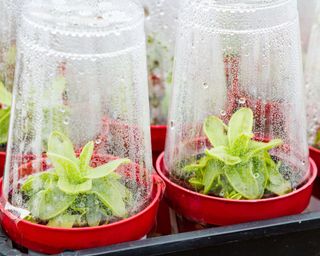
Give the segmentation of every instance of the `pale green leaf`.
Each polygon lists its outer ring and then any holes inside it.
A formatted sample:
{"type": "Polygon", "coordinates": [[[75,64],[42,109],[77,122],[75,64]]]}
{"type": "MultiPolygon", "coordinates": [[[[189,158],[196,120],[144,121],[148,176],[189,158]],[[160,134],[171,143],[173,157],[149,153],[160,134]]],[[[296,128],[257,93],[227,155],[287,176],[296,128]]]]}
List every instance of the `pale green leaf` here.
{"type": "Polygon", "coordinates": [[[219,147],[213,148],[209,150],[206,150],[206,154],[211,157],[215,159],[219,160],[223,162],[227,165],[235,165],[241,162],[241,158],[233,155],[229,154],[226,147],[221,146],[219,147]]]}
{"type": "Polygon", "coordinates": [[[204,132],[212,145],[215,147],[223,146],[227,146],[228,142],[227,131],[228,127],[219,118],[214,116],[210,116],[205,120],[204,125],[204,132]]]}
{"type": "Polygon", "coordinates": [[[68,208],[73,202],[76,198],[76,196],[66,194],[56,187],[52,189],[43,190],[37,193],[33,196],[31,198],[28,202],[28,209],[31,213],[33,217],[43,220],[48,220],[53,218],[61,214],[68,209],[68,208]]]}
{"type": "Polygon", "coordinates": [[[0,104],[5,105],[8,107],[10,107],[12,102],[12,95],[6,88],[2,82],[0,80],[0,104]]]}
{"type": "Polygon", "coordinates": [[[72,183],[72,181],[65,177],[60,177],[58,181],[58,186],[60,190],[68,194],[76,194],[88,192],[92,189],[92,180],[86,180],[81,183],[72,183]]]}
{"type": "Polygon", "coordinates": [[[104,177],[110,174],[120,167],[121,165],[125,164],[129,164],[131,161],[128,159],[118,159],[116,160],[108,162],[110,163],[105,164],[93,169],[90,169],[84,177],[90,179],[99,179],[104,177]]]}
{"type": "Polygon", "coordinates": [[[253,165],[252,161],[249,161],[249,162],[245,164],[241,164],[234,166],[226,166],[225,173],[226,176],[230,184],[233,188],[236,191],[244,197],[244,198],[249,199],[257,199],[261,198],[261,193],[259,185],[257,180],[254,176],[253,165]]]}
{"type": "Polygon", "coordinates": [[[262,151],[268,151],[279,146],[283,144],[283,141],[280,139],[274,139],[276,140],[271,140],[271,141],[267,143],[263,142],[255,141],[251,141],[249,145],[249,149],[248,156],[250,157],[254,156],[258,154],[262,151]]]}
{"type": "Polygon", "coordinates": [[[208,194],[210,191],[216,178],[220,175],[222,174],[222,164],[216,161],[212,160],[210,161],[209,161],[205,169],[204,170],[203,184],[204,186],[204,194],[208,194]]]}
{"type": "Polygon", "coordinates": [[[269,168],[269,181],[266,188],[269,191],[277,195],[284,195],[292,191],[292,187],[290,181],[286,180],[280,172],[279,170],[281,163],[275,168],[269,168]]]}
{"type": "Polygon", "coordinates": [[[8,109],[0,109],[0,144],[6,144],[7,142],[9,129],[10,119],[10,108],[6,108],[8,109]]]}
{"type": "Polygon", "coordinates": [[[102,179],[98,179],[93,181],[93,183],[92,192],[98,196],[98,197],[105,206],[111,210],[113,214],[117,217],[125,217],[127,214],[124,195],[122,191],[124,190],[120,189],[119,191],[119,184],[115,185],[118,181],[112,180],[114,181],[110,182],[102,179]]]}
{"type": "Polygon", "coordinates": [[[198,178],[194,177],[192,179],[191,177],[188,181],[193,188],[197,190],[199,190],[203,188],[204,186],[202,182],[203,181],[198,178]]]}
{"type": "Polygon", "coordinates": [[[80,215],[63,214],[51,219],[50,219],[47,225],[47,226],[56,227],[67,228],[71,228],[78,223],[81,218],[81,215],[80,215]]]}
{"type": "Polygon", "coordinates": [[[236,139],[242,135],[243,134],[252,134],[253,126],[253,113],[251,109],[249,108],[242,108],[233,114],[229,122],[228,135],[229,145],[232,146],[236,139]]]}
{"type": "Polygon", "coordinates": [[[59,177],[65,177],[69,180],[73,181],[73,183],[77,183],[82,182],[83,178],[81,174],[79,166],[73,161],[61,155],[56,154],[49,152],[51,153],[47,153],[47,155],[51,162],[59,177]]]}
{"type": "Polygon", "coordinates": [[[53,154],[59,155],[63,156],[76,163],[78,163],[78,159],[76,157],[74,150],[73,145],[70,139],[60,132],[55,131],[54,130],[49,137],[48,144],[48,153],[53,154]]]}
{"type": "Polygon", "coordinates": [[[91,159],[93,154],[94,148],[94,143],[92,142],[88,142],[90,143],[86,144],[81,153],[79,158],[80,164],[80,169],[81,173],[85,173],[87,170],[90,164],[91,159]]]}

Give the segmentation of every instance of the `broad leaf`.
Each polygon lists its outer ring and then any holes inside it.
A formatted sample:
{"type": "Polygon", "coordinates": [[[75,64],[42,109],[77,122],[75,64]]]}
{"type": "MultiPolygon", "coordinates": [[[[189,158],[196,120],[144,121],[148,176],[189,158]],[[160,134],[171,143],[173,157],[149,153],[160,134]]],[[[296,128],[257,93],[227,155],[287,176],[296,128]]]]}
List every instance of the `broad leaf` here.
{"type": "Polygon", "coordinates": [[[227,131],[228,127],[223,123],[223,121],[218,118],[214,116],[210,116],[205,120],[204,127],[204,132],[212,145],[215,147],[223,146],[227,146],[228,142],[227,131]]]}
{"type": "Polygon", "coordinates": [[[80,183],[84,180],[81,174],[80,169],[76,163],[68,158],[64,157],[64,156],[52,153],[47,153],[48,158],[49,158],[53,165],[59,177],[66,177],[66,178],[74,183],[80,183]]]}
{"type": "Polygon", "coordinates": [[[243,196],[244,198],[249,199],[257,199],[261,198],[260,186],[259,186],[258,182],[254,176],[253,168],[253,164],[251,161],[245,164],[241,164],[234,166],[228,166],[226,167],[226,171],[225,173],[227,178],[233,189],[243,196]]]}
{"type": "Polygon", "coordinates": [[[208,194],[210,191],[216,178],[220,175],[222,174],[222,164],[217,161],[213,160],[212,160],[210,161],[209,161],[205,169],[204,170],[203,184],[204,186],[204,194],[208,194]]]}
{"type": "Polygon", "coordinates": [[[210,159],[209,157],[205,156],[201,158],[198,163],[194,164],[192,164],[184,166],[183,171],[188,172],[197,172],[204,168],[207,164],[210,159]]]}
{"type": "Polygon", "coordinates": [[[279,146],[283,144],[283,141],[280,139],[274,139],[276,140],[271,140],[271,141],[267,143],[263,142],[255,141],[251,141],[249,145],[249,151],[247,155],[248,157],[252,157],[258,154],[262,151],[268,151],[279,146]]]}
{"type": "Polygon", "coordinates": [[[111,210],[113,214],[117,217],[124,217],[127,215],[126,206],[124,200],[123,190],[121,188],[119,191],[119,186],[115,185],[116,181],[108,182],[105,180],[97,179],[99,180],[94,180],[93,183],[92,192],[98,196],[98,197],[105,206],[111,210]]]}
{"type": "Polygon", "coordinates": [[[231,147],[230,152],[235,156],[240,156],[244,155],[247,151],[251,140],[253,138],[254,134],[250,133],[252,134],[242,134],[236,139],[231,147]]]}
{"type": "Polygon", "coordinates": [[[253,124],[253,113],[251,109],[247,108],[242,108],[233,114],[229,122],[228,136],[229,144],[231,147],[233,145],[237,138],[241,136],[243,134],[252,134],[253,124]]]}
{"type": "Polygon", "coordinates": [[[49,138],[48,143],[48,153],[53,154],[64,156],[66,158],[78,164],[78,160],[75,155],[73,145],[70,139],[63,134],[59,132],[55,131],[56,132],[52,132],[49,138]]]}
{"type": "Polygon", "coordinates": [[[72,183],[72,181],[65,177],[60,177],[58,182],[58,186],[60,190],[68,194],[76,194],[88,192],[92,189],[92,180],[86,180],[81,183],[72,183]]]}
{"type": "Polygon", "coordinates": [[[197,190],[201,190],[204,186],[202,182],[203,181],[198,178],[194,177],[192,178],[191,178],[188,180],[190,184],[193,188],[197,190]]]}
{"type": "Polygon", "coordinates": [[[90,179],[99,179],[107,176],[113,172],[117,169],[122,165],[125,164],[129,164],[131,161],[128,159],[117,159],[106,164],[99,166],[100,167],[90,169],[84,177],[90,179]]]}
{"type": "Polygon", "coordinates": [[[215,159],[219,160],[223,162],[227,165],[235,165],[241,162],[241,158],[229,154],[226,147],[221,146],[219,147],[213,148],[209,150],[206,150],[206,154],[211,157],[215,159]]]}
{"type": "Polygon", "coordinates": [[[21,191],[25,193],[30,196],[31,196],[40,191],[49,188],[53,186],[57,183],[58,179],[58,177],[54,172],[50,171],[46,171],[41,173],[30,176],[28,178],[23,184],[21,187],[21,191]]]}
{"type": "Polygon", "coordinates": [[[38,218],[42,220],[48,220],[53,218],[57,216],[66,211],[76,198],[76,196],[67,194],[56,188],[51,189],[43,190],[37,193],[29,200],[28,204],[28,208],[31,213],[33,217],[38,218]]]}
{"type": "Polygon", "coordinates": [[[87,170],[89,166],[93,153],[94,147],[94,143],[92,142],[88,142],[90,143],[86,144],[81,153],[79,158],[80,162],[80,169],[81,173],[85,173],[87,170]]]}
{"type": "Polygon", "coordinates": [[[277,195],[283,195],[288,193],[291,192],[292,188],[290,181],[286,180],[280,172],[279,170],[281,163],[275,168],[272,168],[272,166],[269,170],[269,181],[266,188],[267,188],[267,190],[277,195]]]}
{"type": "Polygon", "coordinates": [[[81,218],[81,215],[80,215],[63,214],[51,219],[50,219],[47,225],[47,226],[56,227],[67,228],[71,228],[79,223],[81,218]]]}
{"type": "Polygon", "coordinates": [[[2,82],[0,80],[0,104],[5,105],[8,107],[10,107],[12,102],[12,95],[6,88],[2,82]]]}
{"type": "Polygon", "coordinates": [[[12,108],[8,108],[6,109],[0,109],[0,144],[4,144],[7,143],[8,135],[10,120],[10,109],[12,108]]]}

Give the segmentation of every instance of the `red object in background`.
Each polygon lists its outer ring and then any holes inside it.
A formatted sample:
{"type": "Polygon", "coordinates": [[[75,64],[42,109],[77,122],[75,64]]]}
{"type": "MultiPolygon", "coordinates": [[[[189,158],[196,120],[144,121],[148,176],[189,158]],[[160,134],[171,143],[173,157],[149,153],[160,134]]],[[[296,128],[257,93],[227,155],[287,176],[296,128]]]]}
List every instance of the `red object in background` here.
{"type": "Polygon", "coordinates": [[[0,152],[0,177],[2,177],[4,172],[5,163],[6,157],[6,152],[0,152]]]}
{"type": "MultiPolygon", "coordinates": [[[[312,147],[309,147],[309,152],[310,156],[314,161],[319,171],[320,165],[320,150],[316,148],[312,147]]],[[[319,176],[320,176],[319,172],[318,175],[319,176]]]]}
{"type": "Polygon", "coordinates": [[[267,199],[253,200],[234,200],[204,195],[191,191],[176,184],[168,178],[168,173],[164,164],[163,153],[158,158],[156,167],[159,175],[166,182],[166,190],[165,197],[169,204],[177,213],[182,215],[188,219],[200,223],[205,223],[215,225],[228,225],[273,218],[301,213],[308,205],[312,194],[313,183],[317,175],[317,167],[312,159],[310,159],[309,177],[305,184],[300,188],[286,195],[267,199]]]}
{"type": "Polygon", "coordinates": [[[166,138],[167,128],[167,126],[157,125],[153,126],[151,126],[151,137],[152,145],[153,163],[155,167],[156,163],[156,162],[159,155],[164,151],[166,138]]]}
{"type": "MultiPolygon", "coordinates": [[[[20,220],[5,208],[5,199],[2,194],[2,189],[0,189],[0,196],[2,199],[2,204],[0,204],[0,209],[1,213],[0,217],[3,229],[7,233],[10,238],[20,245],[38,252],[50,254],[56,254],[68,250],[78,250],[104,246],[141,239],[144,236],[151,230],[154,224],[159,205],[165,189],[165,185],[158,175],[153,175],[153,187],[151,201],[149,205],[143,210],[137,214],[129,218],[113,223],[96,227],[74,228],[60,228],[50,227],[43,225],[35,224],[25,220],[20,220]]],[[[23,173],[23,176],[29,174],[32,162],[30,162],[18,170],[23,173]]],[[[2,187],[2,178],[0,181],[0,187],[2,187]]]]}

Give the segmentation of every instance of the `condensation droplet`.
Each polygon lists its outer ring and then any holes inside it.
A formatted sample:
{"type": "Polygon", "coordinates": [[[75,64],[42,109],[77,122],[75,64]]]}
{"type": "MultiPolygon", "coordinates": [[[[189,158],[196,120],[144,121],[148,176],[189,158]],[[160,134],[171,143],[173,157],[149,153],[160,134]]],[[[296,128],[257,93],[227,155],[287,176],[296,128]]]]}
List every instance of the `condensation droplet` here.
{"type": "Polygon", "coordinates": [[[254,176],[255,179],[257,179],[261,176],[260,175],[259,173],[255,173],[254,176]]]}
{"type": "Polygon", "coordinates": [[[68,119],[70,118],[65,118],[63,122],[65,125],[68,125],[70,120],[68,119]]]}
{"type": "Polygon", "coordinates": [[[100,143],[101,145],[102,140],[100,139],[96,139],[95,144],[99,145],[100,143]]]}
{"type": "Polygon", "coordinates": [[[240,103],[238,104],[245,104],[246,103],[246,99],[244,98],[240,98],[238,102],[240,103]]]}
{"type": "Polygon", "coordinates": [[[204,82],[203,84],[203,88],[205,89],[209,89],[207,88],[209,87],[207,82],[204,82]]]}
{"type": "Polygon", "coordinates": [[[222,110],[221,109],[220,114],[222,117],[226,116],[227,112],[226,114],[226,111],[222,110]]]}
{"type": "Polygon", "coordinates": [[[172,119],[170,122],[170,128],[173,129],[174,127],[174,121],[172,119]]]}

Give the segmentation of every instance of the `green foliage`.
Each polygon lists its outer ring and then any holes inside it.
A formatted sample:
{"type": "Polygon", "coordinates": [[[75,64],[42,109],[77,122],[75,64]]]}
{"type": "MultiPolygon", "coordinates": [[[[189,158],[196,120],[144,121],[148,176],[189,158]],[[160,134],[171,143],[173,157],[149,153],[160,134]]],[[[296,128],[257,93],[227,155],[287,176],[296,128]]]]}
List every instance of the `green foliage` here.
{"type": "Polygon", "coordinates": [[[228,126],[221,120],[215,116],[211,116],[206,119],[204,123],[204,132],[210,142],[214,147],[206,150],[205,155],[199,160],[184,167],[183,171],[187,174],[189,183],[198,191],[204,194],[212,194],[231,199],[260,199],[267,193],[272,193],[278,195],[286,194],[292,190],[291,183],[283,177],[280,172],[281,162],[275,163],[268,151],[281,145],[282,141],[278,139],[272,140],[269,142],[261,142],[253,139],[254,135],[252,130],[254,121],[252,109],[247,108],[242,108],[232,115],[228,126]]]}
{"type": "Polygon", "coordinates": [[[0,145],[2,144],[6,144],[8,136],[9,125],[10,121],[10,114],[12,97],[11,93],[5,88],[4,84],[0,81],[0,104],[2,108],[0,106],[0,145]]]}
{"type": "Polygon", "coordinates": [[[79,157],[76,156],[72,142],[64,135],[58,132],[54,132],[49,136],[47,157],[51,161],[53,168],[47,171],[29,176],[27,180],[21,185],[21,191],[26,199],[26,204],[31,216],[28,216],[28,220],[35,220],[41,223],[46,223],[50,226],[66,227],[85,226],[96,226],[105,222],[112,217],[123,218],[128,215],[126,207],[130,200],[131,196],[130,192],[120,181],[121,177],[114,172],[122,165],[131,163],[129,159],[118,159],[94,168],[89,165],[93,154],[94,146],[94,142],[89,142],[83,149],[79,157]]]}

